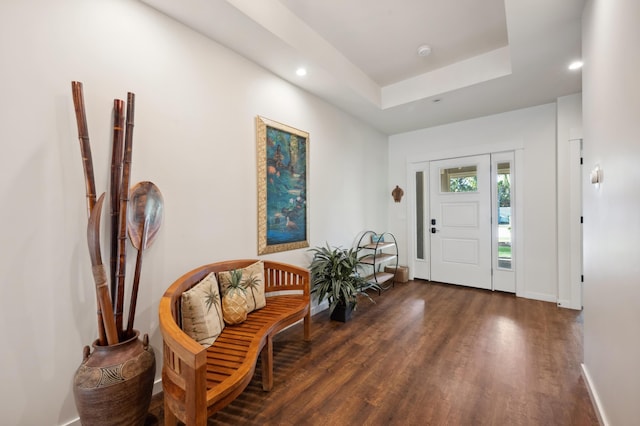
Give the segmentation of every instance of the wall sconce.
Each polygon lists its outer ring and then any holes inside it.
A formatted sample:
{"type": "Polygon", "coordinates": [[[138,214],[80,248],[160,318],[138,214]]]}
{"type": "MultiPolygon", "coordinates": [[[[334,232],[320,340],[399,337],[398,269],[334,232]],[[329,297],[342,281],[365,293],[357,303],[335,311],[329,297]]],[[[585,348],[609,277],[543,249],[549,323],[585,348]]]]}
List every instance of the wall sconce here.
{"type": "Polygon", "coordinates": [[[394,190],[393,190],[391,194],[395,202],[398,203],[400,202],[403,195],[404,195],[404,192],[397,184],[394,190]]]}
{"type": "Polygon", "coordinates": [[[602,171],[599,166],[595,166],[595,168],[591,171],[590,176],[591,183],[596,185],[602,182],[602,171]]]}

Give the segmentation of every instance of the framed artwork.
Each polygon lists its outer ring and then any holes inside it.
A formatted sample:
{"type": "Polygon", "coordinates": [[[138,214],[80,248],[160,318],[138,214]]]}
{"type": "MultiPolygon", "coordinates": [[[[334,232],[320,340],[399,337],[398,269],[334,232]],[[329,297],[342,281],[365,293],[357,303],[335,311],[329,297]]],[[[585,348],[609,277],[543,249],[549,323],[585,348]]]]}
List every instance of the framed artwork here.
{"type": "Polygon", "coordinates": [[[308,133],[274,121],[258,116],[256,120],[258,195],[258,255],[309,247],[308,193],[309,137],[308,133]]]}

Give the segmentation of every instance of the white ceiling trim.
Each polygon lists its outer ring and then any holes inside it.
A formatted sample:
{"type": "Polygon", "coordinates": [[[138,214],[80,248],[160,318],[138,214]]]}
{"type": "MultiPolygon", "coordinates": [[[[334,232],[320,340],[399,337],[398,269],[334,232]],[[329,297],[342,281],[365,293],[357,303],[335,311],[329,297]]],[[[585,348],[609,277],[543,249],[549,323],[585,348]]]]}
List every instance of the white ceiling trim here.
{"type": "Polygon", "coordinates": [[[383,87],[381,91],[382,103],[382,108],[385,109],[432,97],[448,92],[512,74],[511,73],[511,58],[508,46],[452,64],[418,76],[383,87]]]}
{"type": "MultiPolygon", "coordinates": [[[[291,79],[293,71],[302,65],[308,69],[309,79],[321,77],[339,80],[341,88],[351,92],[374,107],[384,109],[398,106],[511,74],[510,48],[505,47],[383,87],[377,84],[278,0],[184,0],[179,3],[160,0],[142,0],[228,47],[286,79],[291,79]],[[234,16],[235,25],[242,25],[246,34],[244,38],[230,37],[225,28],[216,25],[223,13],[234,16]],[[283,57],[301,58],[300,63],[281,61],[283,57]],[[246,42],[255,39],[255,44],[246,42]]],[[[322,82],[307,83],[317,90],[323,86],[322,82]]],[[[305,87],[305,81],[298,81],[299,85],[305,87]]]]}
{"type": "MultiPolygon", "coordinates": [[[[306,58],[306,66],[323,70],[331,75],[338,76],[347,86],[376,106],[380,107],[381,91],[379,86],[361,70],[352,63],[323,38],[319,35],[281,3],[277,0],[225,0],[236,8],[258,25],[286,45],[291,47],[302,56],[306,58]]],[[[257,59],[261,65],[267,61],[257,58],[257,59]]],[[[296,67],[281,72],[292,72],[296,67]]],[[[233,48],[241,48],[239,45],[233,48]]],[[[269,51],[264,55],[270,55],[269,51]]]]}

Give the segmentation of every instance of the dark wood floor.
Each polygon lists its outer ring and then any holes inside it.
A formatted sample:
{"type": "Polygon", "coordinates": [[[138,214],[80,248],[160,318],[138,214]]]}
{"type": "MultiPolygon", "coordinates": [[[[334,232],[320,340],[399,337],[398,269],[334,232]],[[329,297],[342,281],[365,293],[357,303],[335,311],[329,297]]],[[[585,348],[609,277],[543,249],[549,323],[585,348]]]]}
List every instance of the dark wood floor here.
{"type": "MultiPolygon", "coordinates": [[[[580,372],[582,357],[582,317],[579,312],[557,308],[554,304],[517,298],[513,295],[421,281],[397,285],[380,296],[373,295],[376,305],[362,299],[351,322],[346,324],[330,321],[326,311],[313,316],[312,342],[302,342],[302,327],[297,325],[279,334],[274,345],[274,389],[270,392],[261,391],[260,368],[244,393],[230,405],[209,419],[209,425],[578,425],[598,425],[597,419],[580,372]]],[[[163,424],[161,396],[154,396],[148,424],[163,424]]]]}

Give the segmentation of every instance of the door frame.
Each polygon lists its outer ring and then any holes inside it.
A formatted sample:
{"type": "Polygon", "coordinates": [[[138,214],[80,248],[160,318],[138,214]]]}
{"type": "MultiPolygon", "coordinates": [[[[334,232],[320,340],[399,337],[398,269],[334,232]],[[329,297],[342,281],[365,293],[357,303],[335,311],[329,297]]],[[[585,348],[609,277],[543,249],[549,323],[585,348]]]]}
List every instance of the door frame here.
{"type": "Polygon", "coordinates": [[[571,303],[565,305],[561,305],[559,300],[558,305],[574,309],[582,309],[583,305],[583,297],[582,293],[583,289],[582,281],[583,273],[583,226],[582,222],[583,212],[582,206],[583,182],[589,182],[586,178],[586,172],[582,164],[583,142],[582,138],[569,140],[570,164],[569,168],[570,178],[570,196],[569,200],[570,216],[570,227],[569,231],[571,252],[570,257],[570,275],[571,303]]]}
{"type": "MultiPolygon", "coordinates": [[[[414,273],[416,265],[416,195],[415,174],[419,171],[425,171],[425,188],[429,189],[429,165],[431,161],[460,157],[488,154],[496,154],[509,151],[514,152],[514,169],[518,175],[514,185],[515,201],[515,220],[518,225],[512,234],[514,250],[518,255],[514,258],[514,265],[516,288],[515,296],[522,297],[526,294],[526,284],[524,280],[524,264],[523,260],[526,256],[522,237],[524,225],[524,205],[526,197],[524,190],[524,141],[514,141],[516,142],[492,144],[479,147],[471,147],[446,151],[438,151],[426,154],[418,158],[414,157],[406,159],[406,179],[408,191],[407,200],[407,221],[406,225],[407,245],[407,263],[409,267],[409,279],[415,279],[414,273]]],[[[430,263],[430,233],[426,231],[425,242],[425,258],[430,263]]],[[[427,213],[430,206],[425,206],[427,213]]],[[[427,230],[426,223],[422,227],[427,230]]],[[[425,220],[428,220],[427,216],[425,213],[425,220]]]]}

